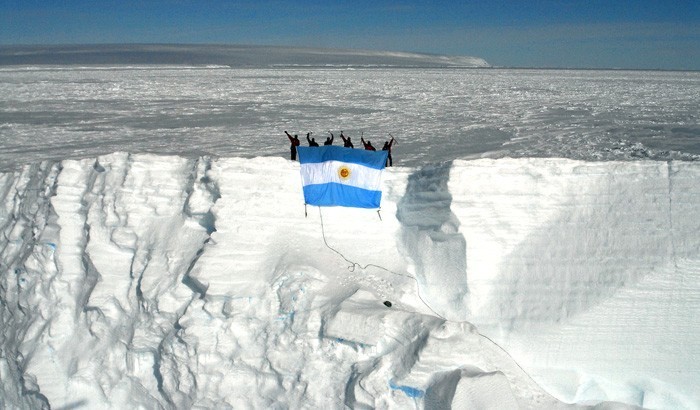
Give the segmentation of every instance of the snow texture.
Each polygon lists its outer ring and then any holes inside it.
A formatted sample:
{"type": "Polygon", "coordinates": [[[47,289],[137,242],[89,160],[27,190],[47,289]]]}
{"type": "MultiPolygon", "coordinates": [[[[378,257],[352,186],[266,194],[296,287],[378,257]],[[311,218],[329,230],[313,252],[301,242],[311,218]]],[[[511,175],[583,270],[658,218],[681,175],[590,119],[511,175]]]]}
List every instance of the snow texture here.
{"type": "Polygon", "coordinates": [[[194,158],[118,152],[89,159],[48,160],[0,174],[0,377],[3,381],[0,407],[7,408],[475,408],[564,408],[597,404],[599,408],[699,408],[700,367],[700,236],[700,163],[666,161],[600,162],[541,158],[457,160],[418,167],[394,167],[384,171],[381,219],[376,211],[346,208],[304,208],[298,164],[282,158],[194,158]]]}
{"type": "Polygon", "coordinates": [[[361,136],[378,146],[396,136],[394,164],[413,167],[458,159],[554,157],[589,161],[700,160],[700,120],[697,97],[700,93],[700,72],[683,72],[467,69],[381,69],[295,68],[241,69],[182,66],[67,66],[0,66],[0,171],[14,171],[26,163],[95,157],[117,151],[187,156],[237,157],[278,156],[289,158],[289,146],[284,130],[302,137],[309,131],[320,141],[334,131],[338,146],[340,129],[359,147],[361,136]]]}

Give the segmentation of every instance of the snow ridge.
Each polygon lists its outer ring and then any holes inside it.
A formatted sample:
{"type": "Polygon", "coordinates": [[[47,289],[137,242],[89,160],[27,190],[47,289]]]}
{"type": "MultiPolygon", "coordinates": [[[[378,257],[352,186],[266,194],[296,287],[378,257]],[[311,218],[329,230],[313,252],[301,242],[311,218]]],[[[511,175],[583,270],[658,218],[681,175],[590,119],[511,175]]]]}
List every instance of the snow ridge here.
{"type": "Polygon", "coordinates": [[[381,220],[374,211],[327,207],[304,216],[298,164],[281,158],[188,158],[115,152],[95,159],[44,162],[0,175],[0,264],[0,374],[3,380],[0,407],[189,408],[265,407],[364,408],[446,407],[461,408],[564,408],[566,402],[589,404],[611,401],[646,407],[696,408],[700,350],[695,313],[700,305],[700,220],[698,216],[700,165],[684,162],[588,162],[558,159],[513,159],[457,161],[414,168],[394,167],[384,172],[381,220]]]}
{"type": "Polygon", "coordinates": [[[59,171],[58,165],[47,162],[27,167],[13,174],[3,174],[0,180],[0,196],[4,197],[1,226],[3,239],[0,247],[3,273],[0,283],[1,298],[0,325],[3,330],[0,336],[0,345],[2,349],[2,358],[0,365],[4,391],[0,398],[0,407],[23,403],[28,407],[40,408],[48,404],[48,399],[41,393],[35,377],[26,371],[33,354],[31,349],[21,350],[22,342],[35,340],[46,328],[43,318],[46,314],[44,300],[49,297],[46,282],[52,281],[56,273],[55,267],[47,263],[46,272],[37,272],[42,263],[50,262],[56,247],[54,242],[42,242],[36,235],[44,230],[54,214],[49,199],[56,191],[56,177],[59,171]],[[14,261],[11,265],[4,261],[14,261]]]}

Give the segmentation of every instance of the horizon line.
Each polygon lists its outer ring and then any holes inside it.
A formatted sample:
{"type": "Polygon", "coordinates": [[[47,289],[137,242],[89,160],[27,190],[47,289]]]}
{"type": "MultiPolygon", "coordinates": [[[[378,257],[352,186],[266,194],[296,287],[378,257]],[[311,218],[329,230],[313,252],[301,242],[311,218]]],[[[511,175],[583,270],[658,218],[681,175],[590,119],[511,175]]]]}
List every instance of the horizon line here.
{"type": "MultiPolygon", "coordinates": [[[[687,72],[700,72],[698,69],[671,68],[610,67],[604,66],[577,67],[567,66],[493,66],[481,57],[463,54],[457,55],[398,50],[356,48],[299,46],[267,44],[219,43],[183,43],[179,42],[167,43],[160,42],[148,43],[127,42],[123,43],[101,43],[18,43],[14,44],[0,43],[0,66],[56,66],[85,65],[89,66],[112,65],[168,65],[177,66],[188,65],[197,66],[201,63],[185,62],[136,62],[132,61],[88,62],[72,62],[68,61],[36,62],[22,61],[22,57],[26,58],[30,55],[4,55],[3,50],[42,48],[52,49],[83,47],[93,47],[92,53],[99,53],[101,47],[136,47],[135,52],[140,47],[150,46],[183,48],[188,47],[200,47],[243,48],[251,50],[274,49],[280,51],[286,50],[313,51],[333,51],[337,54],[325,54],[326,57],[338,56],[337,52],[345,53],[347,57],[385,58],[404,59],[423,57],[444,58],[444,61],[425,61],[421,64],[377,63],[348,62],[334,64],[322,62],[306,64],[288,62],[282,63],[247,64],[239,68],[248,68],[254,66],[276,66],[276,68],[294,67],[323,68],[341,67],[368,68],[431,68],[454,69],[514,69],[571,70],[630,71],[687,72]],[[473,65],[461,65],[449,59],[472,59],[473,65]],[[16,62],[4,61],[8,58],[21,60],[16,62]],[[364,55],[357,55],[352,53],[368,53],[364,55]],[[486,65],[476,64],[479,60],[486,65]]],[[[213,64],[228,65],[232,68],[238,68],[224,62],[215,63],[203,61],[200,65],[213,64]]],[[[49,50],[43,57],[69,56],[65,54],[53,54],[49,50]]],[[[210,55],[209,58],[223,58],[224,56],[210,55]]],[[[126,55],[131,50],[121,50],[126,55]]],[[[119,54],[120,50],[115,50],[111,52],[119,54]]],[[[325,56],[321,53],[314,56],[325,56]]],[[[154,50],[158,52],[167,50],[154,50]]]]}

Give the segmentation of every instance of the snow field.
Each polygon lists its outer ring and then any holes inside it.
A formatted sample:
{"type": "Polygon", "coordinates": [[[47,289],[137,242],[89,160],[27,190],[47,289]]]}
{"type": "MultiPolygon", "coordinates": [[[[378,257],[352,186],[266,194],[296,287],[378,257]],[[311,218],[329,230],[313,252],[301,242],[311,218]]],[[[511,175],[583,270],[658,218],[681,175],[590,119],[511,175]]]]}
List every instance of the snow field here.
{"type": "Polygon", "coordinates": [[[552,159],[508,159],[447,162],[416,168],[385,169],[381,217],[374,211],[340,208],[304,208],[298,164],[281,158],[198,158],[116,153],[94,159],[45,162],[0,175],[2,292],[2,403],[5,407],[86,406],[93,408],[270,408],[439,408],[549,408],[568,407],[559,401],[593,404],[608,400],[655,408],[696,408],[700,350],[696,317],[700,303],[700,263],[698,165],[684,162],[588,162],[552,159]]]}

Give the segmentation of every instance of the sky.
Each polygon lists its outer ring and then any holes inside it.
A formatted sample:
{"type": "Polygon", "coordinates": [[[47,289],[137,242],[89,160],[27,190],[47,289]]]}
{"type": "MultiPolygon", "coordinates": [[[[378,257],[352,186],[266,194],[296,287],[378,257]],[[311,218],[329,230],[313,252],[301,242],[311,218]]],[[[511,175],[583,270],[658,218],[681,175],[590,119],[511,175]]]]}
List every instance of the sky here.
{"type": "Polygon", "coordinates": [[[0,45],[127,43],[189,43],[271,45],[404,51],[481,57],[494,66],[517,67],[607,68],[700,70],[700,0],[538,0],[534,1],[500,0],[346,0],[259,0],[225,1],[203,0],[125,0],[109,2],[96,0],[0,0],[0,45]]]}

